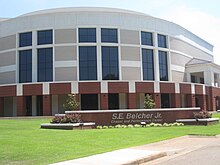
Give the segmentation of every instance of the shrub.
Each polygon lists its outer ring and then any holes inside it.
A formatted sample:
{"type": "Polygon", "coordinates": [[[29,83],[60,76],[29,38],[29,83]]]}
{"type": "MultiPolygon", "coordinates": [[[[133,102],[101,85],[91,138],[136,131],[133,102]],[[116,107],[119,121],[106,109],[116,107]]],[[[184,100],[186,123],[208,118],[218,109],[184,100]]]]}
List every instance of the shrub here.
{"type": "Polygon", "coordinates": [[[115,125],[115,128],[121,128],[121,125],[115,125]]]}
{"type": "Polygon", "coordinates": [[[104,126],[101,128],[105,129],[108,129],[108,126],[104,126]]]}
{"type": "Polygon", "coordinates": [[[203,111],[195,112],[194,113],[194,118],[196,119],[200,119],[211,118],[212,116],[212,114],[207,111],[201,110],[203,111]]]}
{"type": "Polygon", "coordinates": [[[81,117],[81,115],[79,114],[67,114],[64,116],[54,116],[54,117],[51,122],[52,123],[81,123],[82,122],[81,117]]]}
{"type": "Polygon", "coordinates": [[[132,128],[135,127],[131,124],[130,124],[126,127],[128,128],[132,128]]]}
{"type": "Polygon", "coordinates": [[[155,103],[153,99],[152,100],[151,95],[147,94],[145,97],[144,104],[144,108],[147,109],[151,109],[155,107],[155,103]]]}
{"type": "Polygon", "coordinates": [[[68,96],[65,103],[63,105],[64,109],[69,111],[76,110],[78,108],[79,104],[76,100],[76,95],[74,94],[68,94],[68,96]]]}
{"type": "Polygon", "coordinates": [[[155,123],[150,123],[149,125],[150,127],[154,127],[155,123]]]}
{"type": "Polygon", "coordinates": [[[110,129],[114,128],[114,126],[109,126],[110,129]]]}
{"type": "Polygon", "coordinates": [[[164,123],[163,126],[166,127],[170,127],[171,125],[167,123],[164,123]]]}
{"type": "Polygon", "coordinates": [[[98,126],[95,128],[99,129],[102,129],[102,126],[98,126]]]}
{"type": "Polygon", "coordinates": [[[51,123],[61,123],[61,120],[65,117],[63,116],[54,116],[52,119],[51,123]]]}
{"type": "Polygon", "coordinates": [[[139,124],[135,124],[134,127],[136,128],[138,128],[143,127],[139,124]]]}

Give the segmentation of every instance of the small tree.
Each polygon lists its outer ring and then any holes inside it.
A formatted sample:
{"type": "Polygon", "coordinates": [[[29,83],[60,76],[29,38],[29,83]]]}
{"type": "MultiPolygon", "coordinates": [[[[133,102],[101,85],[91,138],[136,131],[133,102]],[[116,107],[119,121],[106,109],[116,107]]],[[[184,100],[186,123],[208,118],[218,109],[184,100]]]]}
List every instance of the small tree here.
{"type": "Polygon", "coordinates": [[[146,94],[144,102],[144,108],[147,109],[151,109],[155,107],[155,103],[153,99],[152,100],[151,95],[147,94],[146,94]]]}
{"type": "Polygon", "coordinates": [[[78,108],[79,104],[76,100],[76,95],[74,94],[68,94],[68,96],[65,103],[63,105],[64,109],[66,110],[73,111],[71,110],[76,110],[78,108]]]}

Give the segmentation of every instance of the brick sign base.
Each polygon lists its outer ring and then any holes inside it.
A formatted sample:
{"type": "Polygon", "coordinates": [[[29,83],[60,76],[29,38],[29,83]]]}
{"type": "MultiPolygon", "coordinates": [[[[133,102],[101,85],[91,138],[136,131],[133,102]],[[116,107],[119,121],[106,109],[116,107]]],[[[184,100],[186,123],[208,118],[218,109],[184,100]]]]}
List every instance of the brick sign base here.
{"type": "Polygon", "coordinates": [[[177,119],[190,119],[194,118],[193,112],[197,112],[201,109],[199,108],[168,108],[164,109],[148,109],[150,110],[142,109],[137,109],[133,110],[129,109],[123,110],[105,110],[77,111],[67,111],[64,113],[68,114],[75,113],[81,114],[83,122],[95,122],[96,125],[105,125],[110,126],[108,125],[126,124],[124,125],[133,124],[139,124],[142,122],[146,122],[146,124],[153,123],[171,123],[176,122],[177,119]]]}

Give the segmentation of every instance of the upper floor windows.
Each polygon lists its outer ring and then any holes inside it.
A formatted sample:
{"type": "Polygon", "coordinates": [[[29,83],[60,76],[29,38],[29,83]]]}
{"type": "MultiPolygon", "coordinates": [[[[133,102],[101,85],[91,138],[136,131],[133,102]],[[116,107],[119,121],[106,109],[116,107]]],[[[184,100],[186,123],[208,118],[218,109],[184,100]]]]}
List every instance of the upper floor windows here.
{"type": "Polygon", "coordinates": [[[51,30],[41,30],[43,31],[38,31],[37,34],[37,41],[38,45],[51,44],[53,43],[53,31],[51,30]]]}
{"type": "Polygon", "coordinates": [[[168,69],[167,56],[167,52],[161,51],[159,51],[159,65],[160,77],[160,81],[168,81],[168,69]]]}
{"type": "Polygon", "coordinates": [[[114,47],[102,46],[102,79],[105,80],[119,80],[119,72],[118,55],[118,47],[114,47]]]}
{"type": "Polygon", "coordinates": [[[19,82],[21,83],[32,82],[32,50],[21,50],[23,51],[19,51],[19,82]]]}
{"type": "Polygon", "coordinates": [[[116,43],[118,43],[118,38],[117,29],[113,29],[103,28],[101,30],[101,42],[116,43]]]}
{"type": "Polygon", "coordinates": [[[167,48],[167,40],[165,35],[158,34],[158,47],[167,48]]]}
{"type": "Polygon", "coordinates": [[[53,79],[53,49],[51,48],[42,48],[37,50],[37,58],[38,74],[38,82],[45,82],[52,81],[53,79]]]}
{"type": "Polygon", "coordinates": [[[142,45],[146,45],[153,46],[153,38],[152,33],[148,32],[143,32],[142,30],[141,35],[141,43],[142,45]]]}
{"type": "Polygon", "coordinates": [[[19,36],[19,47],[30,46],[32,46],[32,32],[27,32],[25,33],[20,33],[19,36]]]}
{"type": "Polygon", "coordinates": [[[81,43],[90,42],[95,43],[96,41],[96,28],[79,28],[79,42],[81,43]]]}
{"type": "Polygon", "coordinates": [[[154,80],[154,61],[153,50],[147,49],[142,49],[142,58],[143,74],[143,80],[154,80]]]}
{"type": "Polygon", "coordinates": [[[96,46],[80,46],[79,49],[79,79],[82,80],[97,80],[97,59],[96,46]]]}

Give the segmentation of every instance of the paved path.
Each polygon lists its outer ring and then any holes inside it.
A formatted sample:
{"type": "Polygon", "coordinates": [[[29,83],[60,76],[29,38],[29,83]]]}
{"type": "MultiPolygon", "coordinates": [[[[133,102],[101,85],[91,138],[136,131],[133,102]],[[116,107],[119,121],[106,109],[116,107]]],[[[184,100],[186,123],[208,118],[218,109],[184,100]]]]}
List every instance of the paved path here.
{"type": "MultiPolygon", "coordinates": [[[[53,164],[54,165],[104,165],[102,164],[109,165],[116,165],[127,164],[127,165],[134,164],[147,164],[151,165],[160,164],[167,162],[167,165],[170,164],[171,159],[177,158],[179,156],[189,153],[193,151],[201,151],[201,153],[196,153],[199,159],[199,154],[204,154],[202,148],[209,146],[207,149],[208,152],[212,150],[214,144],[220,144],[220,136],[212,137],[186,136],[176,138],[155,143],[124,149],[114,151],[82,158],[72,160],[53,164]]],[[[173,162],[175,164],[181,160],[181,158],[173,162]]],[[[214,149],[217,151],[220,147],[214,149]]],[[[188,162],[192,165],[193,163],[188,162]]]]}

